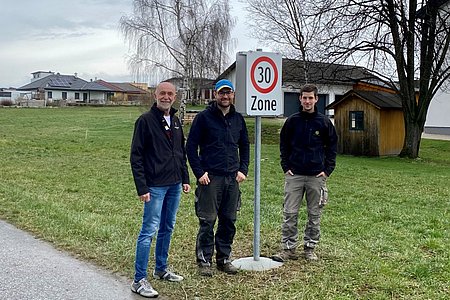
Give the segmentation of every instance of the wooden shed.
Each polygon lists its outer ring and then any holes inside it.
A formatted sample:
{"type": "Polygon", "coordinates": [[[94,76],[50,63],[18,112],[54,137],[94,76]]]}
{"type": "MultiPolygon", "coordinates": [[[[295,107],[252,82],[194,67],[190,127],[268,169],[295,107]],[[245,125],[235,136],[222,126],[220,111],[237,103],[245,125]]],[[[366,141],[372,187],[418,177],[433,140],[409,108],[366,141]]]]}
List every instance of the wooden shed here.
{"type": "Polygon", "coordinates": [[[338,149],[338,153],[344,154],[370,156],[379,156],[398,155],[402,149],[405,135],[404,128],[404,121],[401,100],[400,96],[385,88],[379,88],[357,84],[353,89],[349,91],[340,99],[330,104],[326,109],[334,109],[334,118],[336,130],[339,136],[338,149]]]}

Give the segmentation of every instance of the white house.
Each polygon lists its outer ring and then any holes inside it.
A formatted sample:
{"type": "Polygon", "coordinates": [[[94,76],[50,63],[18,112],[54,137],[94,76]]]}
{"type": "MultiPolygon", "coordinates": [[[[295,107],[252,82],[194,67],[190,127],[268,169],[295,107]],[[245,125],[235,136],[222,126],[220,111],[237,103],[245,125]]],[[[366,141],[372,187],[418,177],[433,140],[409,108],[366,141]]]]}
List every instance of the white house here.
{"type": "MultiPolygon", "coordinates": [[[[372,82],[377,79],[364,67],[346,65],[315,62],[306,62],[298,60],[282,58],[282,84],[284,107],[284,116],[288,116],[298,111],[300,103],[299,100],[300,89],[307,82],[315,84],[318,88],[319,92],[319,100],[316,105],[318,110],[324,114],[333,115],[333,110],[326,111],[325,107],[331,103],[338,100],[348,91],[352,89],[354,84],[361,81],[372,82]]],[[[230,66],[216,79],[220,79],[227,78],[236,84],[236,61],[230,66]]],[[[240,102],[240,99],[235,100],[240,102]]]]}
{"type": "Polygon", "coordinates": [[[16,90],[23,92],[29,92],[31,100],[43,101],[44,104],[63,100],[69,103],[83,102],[84,103],[106,103],[113,94],[113,91],[107,87],[92,81],[88,82],[78,77],[76,73],[73,75],[63,75],[49,71],[49,72],[40,71],[32,73],[33,77],[30,83],[19,88],[16,90]]]}
{"type": "Polygon", "coordinates": [[[431,102],[428,110],[427,115],[424,131],[425,133],[450,135],[450,91],[441,89],[434,97],[431,102]]]}
{"type": "Polygon", "coordinates": [[[26,97],[26,93],[20,92],[13,88],[0,88],[0,105],[11,104],[15,104],[18,99],[26,97]]]}

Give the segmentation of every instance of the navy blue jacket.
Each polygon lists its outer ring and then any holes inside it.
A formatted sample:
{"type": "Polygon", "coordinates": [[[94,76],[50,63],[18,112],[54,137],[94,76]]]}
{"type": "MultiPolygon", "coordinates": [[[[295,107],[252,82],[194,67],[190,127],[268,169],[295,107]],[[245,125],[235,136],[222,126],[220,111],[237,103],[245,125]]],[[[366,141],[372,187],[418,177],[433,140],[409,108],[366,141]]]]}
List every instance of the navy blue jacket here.
{"type": "Polygon", "coordinates": [[[171,124],[170,129],[164,117],[164,113],[157,108],[155,103],[149,111],[143,114],[136,120],[131,147],[130,159],[132,171],[138,195],[143,195],[147,193],[150,186],[162,186],[180,183],[189,184],[189,179],[186,156],[184,135],[178,117],[174,115],[176,111],[172,107],[170,111],[171,119],[171,124]]]}
{"type": "Polygon", "coordinates": [[[222,112],[218,107],[214,100],[205,110],[197,114],[193,121],[189,134],[186,146],[187,155],[189,162],[194,174],[198,179],[206,172],[213,175],[230,175],[235,174],[239,171],[246,175],[248,172],[250,150],[249,145],[248,134],[245,121],[241,114],[235,111],[234,105],[230,105],[230,111],[224,116],[222,112]]]}
{"type": "Polygon", "coordinates": [[[281,164],[282,168],[285,173],[290,169],[294,174],[303,175],[316,175],[323,171],[329,176],[333,171],[336,165],[337,143],[337,135],[334,126],[329,118],[318,112],[310,113],[301,111],[290,116],[283,125],[280,135],[280,150],[281,164]]]}

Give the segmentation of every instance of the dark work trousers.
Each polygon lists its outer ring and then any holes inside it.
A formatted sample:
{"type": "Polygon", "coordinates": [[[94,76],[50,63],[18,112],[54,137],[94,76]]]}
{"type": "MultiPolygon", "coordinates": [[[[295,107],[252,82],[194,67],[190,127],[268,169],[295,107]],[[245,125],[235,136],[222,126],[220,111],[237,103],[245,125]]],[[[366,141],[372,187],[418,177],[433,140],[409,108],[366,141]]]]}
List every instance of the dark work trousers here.
{"type": "Polygon", "coordinates": [[[237,211],[240,204],[240,196],[239,185],[236,179],[236,175],[221,176],[213,175],[209,175],[210,181],[209,185],[202,185],[197,182],[197,187],[195,193],[195,206],[196,214],[199,219],[199,229],[196,242],[196,255],[198,264],[207,266],[211,265],[215,245],[216,248],[216,261],[219,266],[230,261],[231,253],[231,248],[236,230],[235,223],[237,216],[237,211]],[[214,225],[218,217],[218,227],[214,236],[214,225]]]}

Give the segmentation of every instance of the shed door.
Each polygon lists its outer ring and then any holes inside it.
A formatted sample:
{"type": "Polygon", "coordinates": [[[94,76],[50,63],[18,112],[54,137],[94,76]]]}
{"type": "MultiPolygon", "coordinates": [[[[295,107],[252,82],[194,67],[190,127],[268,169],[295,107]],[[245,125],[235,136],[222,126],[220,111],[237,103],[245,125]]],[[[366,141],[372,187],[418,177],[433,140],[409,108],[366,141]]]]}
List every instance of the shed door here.
{"type": "Polygon", "coordinates": [[[300,105],[299,97],[299,93],[288,92],[284,92],[284,116],[287,117],[299,111],[300,105]]]}

